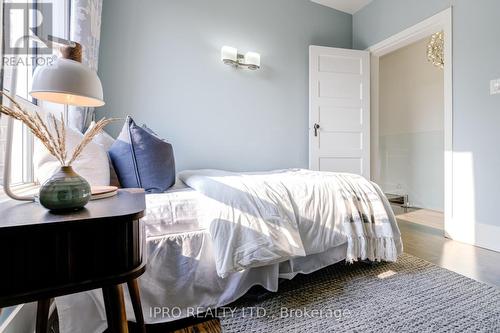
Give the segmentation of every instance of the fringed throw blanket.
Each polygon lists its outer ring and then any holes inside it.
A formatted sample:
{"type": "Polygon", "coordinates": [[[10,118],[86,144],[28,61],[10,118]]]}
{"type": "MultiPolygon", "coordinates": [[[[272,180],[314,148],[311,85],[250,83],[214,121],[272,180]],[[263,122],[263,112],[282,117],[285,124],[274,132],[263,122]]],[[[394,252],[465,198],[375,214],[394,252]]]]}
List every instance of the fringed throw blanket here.
{"type": "Polygon", "coordinates": [[[218,274],[224,278],[228,273],[288,260],[293,257],[319,253],[347,242],[346,261],[352,262],[360,259],[394,261],[403,250],[399,231],[393,214],[388,202],[378,186],[357,175],[342,173],[319,172],[299,169],[292,169],[260,173],[237,173],[215,170],[184,171],[179,174],[179,178],[192,188],[203,194],[205,198],[203,221],[207,226],[213,240],[218,274]]]}

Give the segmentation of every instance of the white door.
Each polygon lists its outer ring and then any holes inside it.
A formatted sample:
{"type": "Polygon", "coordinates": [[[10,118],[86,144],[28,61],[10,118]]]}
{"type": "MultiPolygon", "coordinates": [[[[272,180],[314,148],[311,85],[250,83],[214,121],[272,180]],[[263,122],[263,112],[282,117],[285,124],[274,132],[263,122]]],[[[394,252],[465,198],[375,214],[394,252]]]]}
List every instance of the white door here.
{"type": "Polygon", "coordinates": [[[309,65],[310,85],[309,96],[310,100],[309,121],[309,167],[313,170],[356,173],[370,180],[370,61],[369,52],[316,46],[310,46],[310,56],[309,65]]]}

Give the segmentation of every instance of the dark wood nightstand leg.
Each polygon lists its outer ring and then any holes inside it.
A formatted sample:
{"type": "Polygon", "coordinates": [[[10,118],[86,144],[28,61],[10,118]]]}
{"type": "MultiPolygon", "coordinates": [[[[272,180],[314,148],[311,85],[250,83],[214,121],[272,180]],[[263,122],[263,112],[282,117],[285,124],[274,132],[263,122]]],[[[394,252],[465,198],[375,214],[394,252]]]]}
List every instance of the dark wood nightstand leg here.
{"type": "Polygon", "coordinates": [[[103,295],[105,306],[109,332],[114,333],[128,333],[127,321],[124,301],[123,290],[121,285],[115,285],[111,286],[107,286],[102,288],[103,295]]]}
{"type": "Polygon", "coordinates": [[[38,300],[37,305],[36,327],[36,333],[47,333],[48,329],[48,319],[51,299],[47,299],[38,300]]]}
{"type": "Polygon", "coordinates": [[[138,332],[142,333],[146,333],[146,329],[142,309],[140,296],[140,292],[137,279],[128,280],[127,284],[135,316],[138,329],[138,332]]]}

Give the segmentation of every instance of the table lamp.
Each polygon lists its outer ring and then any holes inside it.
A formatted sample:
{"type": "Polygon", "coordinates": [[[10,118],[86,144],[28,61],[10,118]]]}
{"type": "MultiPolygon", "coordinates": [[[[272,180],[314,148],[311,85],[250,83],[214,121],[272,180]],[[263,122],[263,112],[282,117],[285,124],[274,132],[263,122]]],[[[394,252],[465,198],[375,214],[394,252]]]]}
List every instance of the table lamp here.
{"type": "MultiPolygon", "coordinates": [[[[104,105],[102,85],[97,73],[81,63],[82,55],[82,47],[78,43],[50,36],[47,41],[35,36],[22,36],[16,42],[14,58],[18,58],[20,46],[25,42],[32,40],[47,47],[60,50],[62,56],[57,58],[54,63],[44,66],[39,66],[35,69],[30,95],[37,99],[61,104],[84,107],[96,107],[104,105]]],[[[34,201],[34,196],[21,196],[14,194],[10,186],[12,146],[14,118],[8,117],[3,186],[4,191],[11,199],[27,201],[34,201]]],[[[13,66],[12,77],[9,92],[11,96],[16,97],[17,77],[17,66],[13,66]]]]}

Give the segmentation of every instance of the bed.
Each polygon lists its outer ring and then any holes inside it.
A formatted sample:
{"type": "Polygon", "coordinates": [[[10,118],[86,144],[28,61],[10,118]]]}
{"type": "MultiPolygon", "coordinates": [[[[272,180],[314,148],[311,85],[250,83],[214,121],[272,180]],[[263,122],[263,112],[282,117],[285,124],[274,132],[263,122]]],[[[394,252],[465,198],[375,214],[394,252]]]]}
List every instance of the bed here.
{"type": "MultiPolygon", "coordinates": [[[[259,285],[270,291],[277,291],[279,278],[291,279],[299,273],[307,274],[349,258],[348,251],[355,251],[357,256],[375,260],[387,260],[377,255],[377,246],[360,256],[357,251],[368,247],[355,241],[336,237],[333,242],[324,240],[324,232],[321,240],[322,246],[306,244],[318,242],[317,238],[320,233],[314,225],[307,225],[307,230],[314,230],[314,235],[305,235],[301,230],[301,222],[290,230],[281,226],[278,231],[287,235],[286,239],[291,243],[295,243],[294,229],[302,235],[304,245],[284,250],[279,243],[269,245],[266,254],[250,252],[245,244],[234,247],[223,245],[235,242],[224,238],[228,235],[227,220],[242,221],[255,230],[269,225],[254,226],[255,211],[248,218],[248,199],[264,198],[266,203],[275,200],[277,188],[290,196],[290,192],[304,190],[299,187],[287,186],[294,183],[292,179],[282,177],[306,177],[308,185],[315,182],[307,170],[278,170],[272,173],[233,174],[214,170],[205,170],[181,173],[175,185],[165,193],[146,195],[147,207],[143,221],[146,235],[145,247],[148,258],[147,272],[139,279],[143,309],[146,323],[160,323],[179,319],[229,304],[243,295],[253,286],[259,285]],[[270,175],[279,182],[270,184],[254,181],[255,176],[268,181],[270,175]],[[243,256],[232,256],[242,248],[246,249],[243,256]],[[271,194],[262,192],[268,184],[273,190],[271,194]],[[229,191],[214,183],[214,179],[221,182],[229,191]],[[237,189],[246,192],[242,198],[240,192],[234,193],[237,189]],[[280,188],[282,182],[289,184],[280,188]],[[311,236],[314,242],[305,239],[311,236]]],[[[87,292],[56,298],[61,332],[102,332],[106,327],[106,317],[100,289],[87,292]]],[[[387,217],[385,228],[390,231],[393,241],[390,261],[402,252],[402,244],[397,224],[387,201],[376,185],[373,188],[387,217]]],[[[134,320],[133,310],[125,287],[126,312],[129,320],[134,320]]],[[[260,242],[264,233],[260,232],[245,241],[260,242]]],[[[360,214],[362,228],[366,228],[366,215],[360,214]]],[[[372,211],[368,218],[376,219],[379,212],[372,211]]],[[[325,188],[321,187],[313,187],[316,195],[325,188]]],[[[269,208],[258,206],[260,214],[263,210],[268,214],[269,208]]],[[[291,202],[291,210],[301,210],[291,202]]],[[[320,206],[314,206],[313,210],[325,210],[320,206]]],[[[268,238],[276,240],[272,232],[268,238]]],[[[278,200],[277,205],[287,206],[278,200]]],[[[305,198],[300,191],[301,200],[305,198]]]]}

